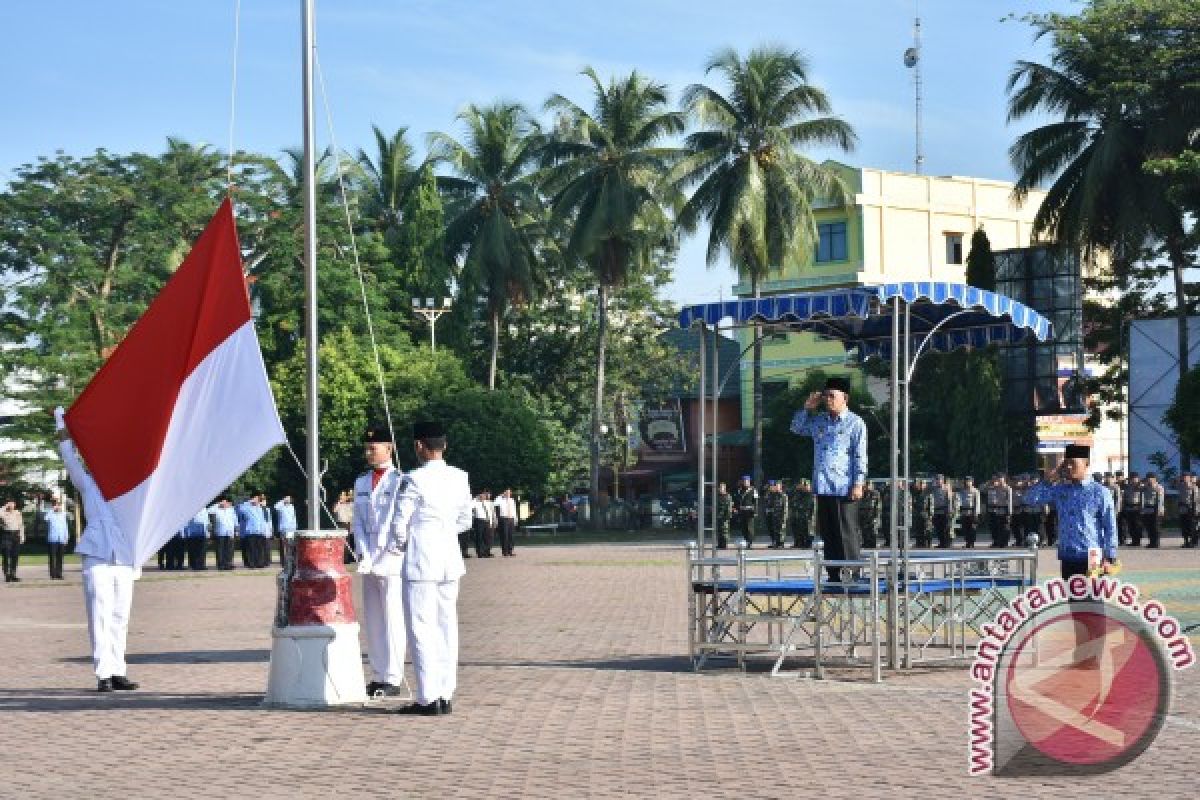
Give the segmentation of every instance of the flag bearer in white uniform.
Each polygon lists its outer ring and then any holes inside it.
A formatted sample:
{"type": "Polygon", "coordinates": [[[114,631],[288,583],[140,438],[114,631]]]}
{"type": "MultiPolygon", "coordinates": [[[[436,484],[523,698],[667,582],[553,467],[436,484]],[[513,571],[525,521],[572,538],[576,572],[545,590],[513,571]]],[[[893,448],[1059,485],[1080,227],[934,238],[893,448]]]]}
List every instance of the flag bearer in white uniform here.
{"type": "Polygon", "coordinates": [[[125,658],[126,639],[133,594],[133,582],[140,574],[140,565],[134,565],[131,544],[117,525],[108,504],[92,477],[84,467],[65,424],[64,412],[61,407],[54,410],[60,440],[59,451],[72,482],[81,495],[87,525],[74,551],[83,557],[83,582],[95,673],[98,680],[97,691],[135,690],[138,684],[128,680],[125,658]]]}
{"type": "Polygon", "coordinates": [[[458,545],[458,533],[471,525],[473,503],[467,472],[447,465],[443,459],[447,443],[441,424],[424,421],[413,426],[415,452],[422,465],[404,478],[392,528],[389,550],[404,553],[405,605],[416,684],[416,702],[397,711],[406,714],[435,715],[451,713],[456,681],[458,650],[457,596],[464,565],[458,545]]]}
{"type": "Polygon", "coordinates": [[[370,468],[355,481],[352,532],[359,563],[358,572],[362,577],[363,619],[372,678],[366,686],[368,697],[400,695],[403,691],[406,636],[403,595],[403,552],[388,552],[388,540],[402,475],[393,465],[393,443],[388,425],[373,425],[366,430],[363,439],[365,460],[370,468]]]}

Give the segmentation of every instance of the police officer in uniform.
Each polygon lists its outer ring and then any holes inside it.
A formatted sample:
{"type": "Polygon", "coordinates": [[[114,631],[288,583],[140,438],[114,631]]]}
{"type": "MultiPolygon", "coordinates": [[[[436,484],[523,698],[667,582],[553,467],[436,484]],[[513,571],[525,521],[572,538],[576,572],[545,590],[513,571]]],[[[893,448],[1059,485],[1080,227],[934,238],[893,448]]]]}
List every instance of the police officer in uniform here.
{"type": "Polygon", "coordinates": [[[1195,548],[1197,544],[1196,516],[1200,506],[1200,489],[1197,485],[1195,475],[1190,472],[1184,472],[1180,479],[1178,494],[1178,503],[1180,519],[1180,526],[1183,539],[1183,547],[1195,548]]]}
{"type": "Polygon", "coordinates": [[[952,545],[954,523],[958,506],[958,497],[942,475],[937,475],[930,491],[933,508],[933,527],[938,539],[938,547],[942,549],[949,549],[952,545]]]}
{"type": "Polygon", "coordinates": [[[987,513],[993,548],[1005,548],[1009,546],[1010,535],[1014,504],[1013,490],[1007,483],[1004,474],[996,474],[987,488],[987,513]]]}
{"type": "Polygon", "coordinates": [[[720,482],[718,488],[716,517],[716,527],[717,549],[724,549],[728,548],[728,536],[733,515],[733,498],[728,492],[725,482],[720,482]]]}
{"type": "Polygon", "coordinates": [[[881,513],[881,496],[878,490],[868,482],[865,488],[862,500],[858,504],[859,525],[863,548],[874,548],[878,546],[879,524],[881,513]]]}
{"type": "Polygon", "coordinates": [[[737,518],[740,533],[748,547],[752,546],[754,531],[754,520],[757,510],[758,494],[752,483],[749,475],[742,477],[740,486],[735,494],[734,500],[736,508],[737,518]]]}
{"type": "MultiPolygon", "coordinates": [[[[1155,473],[1148,473],[1142,487],[1142,497],[1141,510],[1142,526],[1148,537],[1147,548],[1159,548],[1159,525],[1165,514],[1165,491],[1163,486],[1159,484],[1155,473]]],[[[1135,546],[1139,543],[1134,541],[1135,546]]]]}
{"type": "Polygon", "coordinates": [[[1125,538],[1120,541],[1121,545],[1130,544],[1136,547],[1140,545],[1142,530],[1141,510],[1142,502],[1142,490],[1138,473],[1131,472],[1122,492],[1122,504],[1119,516],[1124,525],[1125,538]]]}
{"type": "Polygon", "coordinates": [[[967,476],[964,480],[963,487],[958,493],[959,518],[966,548],[974,549],[976,541],[976,528],[979,514],[981,510],[981,494],[974,484],[973,477],[967,476]]]}
{"type": "Polygon", "coordinates": [[[815,506],[815,498],[812,492],[810,482],[806,479],[799,479],[797,483],[789,503],[794,548],[811,548],[813,541],[815,506]]]}
{"type": "Polygon", "coordinates": [[[358,572],[362,577],[362,616],[372,678],[366,688],[369,698],[402,695],[407,637],[403,595],[403,569],[405,557],[403,551],[389,551],[389,539],[403,475],[393,465],[394,447],[389,427],[385,424],[374,424],[366,429],[362,438],[364,456],[369,469],[357,477],[354,486],[354,504],[352,524],[356,551],[359,561],[358,572]]]}
{"type": "Polygon", "coordinates": [[[765,506],[766,522],[772,549],[781,549],[785,546],[784,542],[785,530],[788,518],[788,497],[783,491],[781,482],[777,480],[770,481],[765,506]]]}
{"type": "Polygon", "coordinates": [[[472,499],[467,472],[448,465],[443,458],[448,443],[443,428],[438,422],[420,422],[413,426],[414,448],[421,466],[406,476],[399,497],[389,539],[388,552],[404,552],[404,597],[415,678],[415,702],[397,713],[434,716],[451,713],[458,661],[457,601],[459,581],[466,570],[456,543],[457,533],[470,524],[472,499]]]}

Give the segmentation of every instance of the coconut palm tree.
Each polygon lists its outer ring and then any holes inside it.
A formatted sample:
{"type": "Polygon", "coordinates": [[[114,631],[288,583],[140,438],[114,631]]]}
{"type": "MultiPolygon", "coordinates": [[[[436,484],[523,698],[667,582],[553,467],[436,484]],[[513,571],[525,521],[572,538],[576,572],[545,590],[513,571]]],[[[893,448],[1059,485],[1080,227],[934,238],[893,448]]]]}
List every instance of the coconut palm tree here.
{"type": "MultiPolygon", "coordinates": [[[[1175,285],[1180,380],[1187,374],[1188,304],[1184,272],[1191,267],[1187,215],[1170,190],[1169,180],[1147,168],[1150,161],[1163,153],[1177,152],[1187,143],[1187,126],[1179,125],[1179,106],[1154,92],[1138,86],[1112,64],[1103,48],[1075,39],[1064,40],[1056,35],[1050,65],[1018,60],[1008,79],[1008,121],[1046,115],[1056,119],[1020,135],[1009,149],[1010,160],[1019,176],[1012,194],[1022,202],[1032,189],[1050,184],[1034,221],[1034,233],[1091,256],[1101,250],[1109,252],[1118,271],[1141,259],[1148,243],[1161,246],[1170,263],[1175,285]]],[[[1038,36],[1056,32],[1051,23],[1042,23],[1038,36]]],[[[1181,451],[1182,464],[1187,468],[1188,454],[1181,451]]]]}
{"type": "MultiPolygon", "coordinates": [[[[818,201],[844,205],[849,192],[837,172],[802,155],[802,147],[832,146],[849,151],[857,139],[850,125],[831,115],[831,104],[825,92],[808,82],[808,62],[800,52],[767,46],[752,51],[744,58],[730,48],[716,53],[706,64],[706,73],[718,73],[723,79],[723,91],[701,83],[688,86],[683,95],[683,107],[701,127],[686,138],[687,157],[678,165],[672,177],[679,187],[694,189],[680,213],[679,224],[685,230],[695,230],[702,221],[708,225],[707,259],[710,267],[725,253],[733,267],[749,280],[756,299],[771,270],[810,260],[818,237],[812,206],[818,201]]],[[[756,485],[762,484],[762,434],[763,420],[761,328],[755,326],[753,352],[753,472],[756,485]]]]}
{"type": "Polygon", "coordinates": [[[552,219],[567,231],[564,255],[570,262],[586,264],[596,278],[598,334],[590,449],[590,489],[593,505],[598,497],[610,293],[651,260],[655,252],[671,234],[670,212],[677,206],[677,194],[665,179],[681,152],[662,143],[669,137],[683,132],[686,123],[682,114],[668,108],[667,89],[635,72],[605,84],[590,66],[583,71],[592,84],[591,111],[556,93],[546,101],[546,109],[559,115],[559,126],[543,150],[545,162],[544,187],[551,197],[552,219]]]}
{"type": "Polygon", "coordinates": [[[487,382],[489,390],[495,388],[501,319],[511,305],[527,302],[540,284],[539,261],[544,255],[542,244],[544,210],[532,174],[536,166],[541,140],[537,125],[523,106],[513,103],[501,102],[480,108],[472,104],[457,116],[468,134],[462,142],[445,133],[430,134],[430,160],[448,166],[453,173],[438,180],[448,200],[445,240],[448,256],[454,260],[462,259],[462,295],[469,297],[482,292],[492,336],[487,382]]]}
{"type": "Polygon", "coordinates": [[[364,215],[371,220],[387,242],[391,243],[397,234],[401,221],[401,210],[406,197],[420,179],[420,170],[413,165],[414,150],[407,140],[407,127],[401,127],[389,138],[376,126],[372,126],[376,144],[376,152],[374,156],[360,149],[355,160],[365,179],[366,187],[364,207],[364,215]]]}

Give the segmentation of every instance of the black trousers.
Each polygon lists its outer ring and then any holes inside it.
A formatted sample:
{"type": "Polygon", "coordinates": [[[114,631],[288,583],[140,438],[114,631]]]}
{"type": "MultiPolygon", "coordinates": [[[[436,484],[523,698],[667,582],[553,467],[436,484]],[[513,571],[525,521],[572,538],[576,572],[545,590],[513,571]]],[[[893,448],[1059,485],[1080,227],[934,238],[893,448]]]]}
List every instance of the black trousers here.
{"type": "Polygon", "coordinates": [[[782,548],[784,536],[784,521],[779,514],[771,511],[766,512],[766,527],[773,546],[774,545],[782,548]]]}
{"type": "Polygon", "coordinates": [[[245,568],[257,568],[257,562],[256,557],[257,551],[257,541],[263,538],[256,535],[242,535],[240,545],[242,563],[245,568]]]}
{"type": "Polygon", "coordinates": [[[1142,526],[1145,531],[1148,538],[1148,546],[1154,548],[1159,547],[1159,519],[1156,513],[1142,514],[1142,526]]]}
{"type": "Polygon", "coordinates": [[[195,536],[193,537],[186,537],[186,548],[188,568],[197,571],[207,569],[207,537],[195,536]]]}
{"type": "Polygon", "coordinates": [[[217,536],[215,539],[215,547],[217,568],[223,570],[233,569],[234,537],[230,536],[217,536]]]}
{"type": "Polygon", "coordinates": [[[1136,546],[1140,545],[1142,533],[1142,516],[1139,510],[1124,511],[1121,515],[1125,519],[1128,538],[1127,542],[1121,544],[1128,543],[1136,546]]]}
{"type": "Polygon", "coordinates": [[[1010,515],[991,513],[988,518],[989,520],[989,528],[992,539],[992,547],[997,548],[1006,548],[1009,546],[1010,532],[1010,515]]]}
{"type": "Polygon", "coordinates": [[[166,569],[171,570],[182,570],[184,566],[186,550],[186,544],[183,536],[177,534],[170,539],[167,544],[166,569]]]}
{"type": "Polygon", "coordinates": [[[1183,541],[1184,546],[1194,546],[1196,542],[1196,517],[1194,513],[1188,512],[1182,512],[1180,515],[1180,524],[1183,541]]]}
{"type": "Polygon", "coordinates": [[[1045,535],[1042,540],[1049,546],[1055,546],[1058,539],[1058,517],[1056,511],[1052,511],[1045,515],[1044,523],[1045,535]]]}
{"type": "Polygon", "coordinates": [[[737,517],[739,531],[748,546],[752,545],[754,534],[754,520],[755,514],[752,512],[738,512],[737,517]]]}
{"type": "Polygon", "coordinates": [[[912,518],[912,530],[915,543],[917,548],[928,548],[931,544],[931,536],[929,526],[929,521],[926,517],[914,515],[912,518]]]}
{"type": "Polygon", "coordinates": [[[965,515],[961,517],[961,527],[966,546],[968,548],[974,548],[976,541],[976,519],[974,515],[965,515]]]}
{"type": "Polygon", "coordinates": [[[483,557],[490,556],[493,543],[492,529],[489,525],[487,519],[473,519],[473,529],[472,527],[475,550],[478,557],[483,557]]]}
{"type": "Polygon", "coordinates": [[[793,538],[793,547],[798,548],[808,548],[812,546],[812,538],[810,528],[810,523],[811,515],[806,515],[802,514],[794,517],[792,522],[793,538]]]}
{"type": "Polygon", "coordinates": [[[63,564],[65,548],[65,544],[61,543],[48,543],[48,567],[50,579],[63,579],[63,564]]]}
{"type": "MultiPolygon", "coordinates": [[[[824,544],[825,558],[829,560],[858,560],[861,555],[861,538],[858,521],[858,502],[843,496],[817,495],[817,529],[824,544]]],[[[831,566],[827,569],[830,581],[840,581],[842,566],[831,566]]]]}
{"type": "Polygon", "coordinates": [[[933,526],[938,542],[938,546],[943,549],[947,549],[951,547],[950,516],[944,512],[936,512],[933,517],[933,526]]]}
{"type": "Polygon", "coordinates": [[[1061,579],[1066,580],[1076,575],[1081,575],[1086,576],[1088,571],[1088,563],[1086,559],[1084,560],[1062,560],[1060,563],[1061,579]]]}
{"type": "Polygon", "coordinates": [[[470,546],[470,540],[472,535],[472,531],[464,531],[457,534],[460,551],[463,558],[469,558],[470,556],[469,550],[470,546]]]}
{"type": "Polygon", "coordinates": [[[514,551],[514,543],[515,519],[510,517],[499,517],[499,523],[500,543],[503,554],[508,555],[512,555],[514,551]]]}
{"type": "Polygon", "coordinates": [[[0,535],[0,558],[2,558],[3,571],[6,578],[11,578],[16,576],[19,558],[20,534],[16,531],[2,531],[0,535]]]}

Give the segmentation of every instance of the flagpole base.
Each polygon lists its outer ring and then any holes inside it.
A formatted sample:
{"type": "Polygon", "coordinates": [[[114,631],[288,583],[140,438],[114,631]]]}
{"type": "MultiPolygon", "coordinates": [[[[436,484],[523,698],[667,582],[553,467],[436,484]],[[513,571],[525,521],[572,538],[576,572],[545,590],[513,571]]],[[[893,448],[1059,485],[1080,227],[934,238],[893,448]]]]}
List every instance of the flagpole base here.
{"type": "Polygon", "coordinates": [[[314,710],[366,704],[367,700],[359,639],[359,625],[355,623],[321,625],[301,625],[272,628],[272,649],[267,692],[263,705],[269,708],[314,710]]]}

